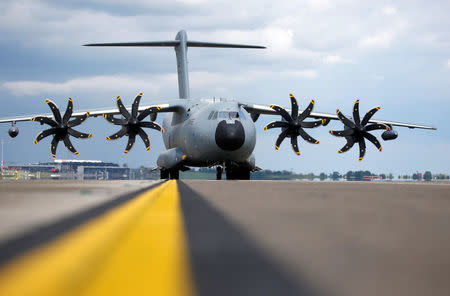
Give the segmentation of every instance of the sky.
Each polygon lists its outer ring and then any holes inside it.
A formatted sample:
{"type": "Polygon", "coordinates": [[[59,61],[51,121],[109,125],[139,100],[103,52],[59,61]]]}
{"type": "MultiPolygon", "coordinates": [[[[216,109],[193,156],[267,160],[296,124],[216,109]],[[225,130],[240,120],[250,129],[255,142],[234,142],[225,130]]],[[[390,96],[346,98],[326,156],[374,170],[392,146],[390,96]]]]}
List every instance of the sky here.
{"type": "MultiPolygon", "coordinates": [[[[402,174],[428,170],[438,173],[450,173],[450,128],[447,122],[450,109],[450,1],[403,1],[310,0],[298,1],[236,1],[186,0],[169,1],[137,0],[77,0],[4,0],[0,5],[0,117],[45,113],[50,111],[44,100],[51,99],[64,111],[69,96],[74,99],[75,110],[84,110],[115,107],[115,96],[120,95],[127,106],[140,91],[145,92],[141,103],[147,105],[164,102],[178,97],[175,54],[172,48],[102,48],[82,47],[85,43],[172,40],[180,29],[186,30],[190,40],[265,45],[266,50],[192,48],[188,51],[191,98],[225,97],[258,104],[275,104],[290,107],[289,92],[299,99],[300,108],[305,108],[311,99],[315,99],[314,111],[332,113],[338,108],[345,114],[350,115],[355,99],[360,99],[361,114],[376,106],[383,107],[373,118],[436,126],[436,131],[398,128],[399,138],[393,141],[381,142],[383,149],[381,153],[369,142],[365,159],[359,163],[357,146],[343,155],[336,152],[345,144],[345,140],[328,135],[328,129],[341,130],[342,124],[337,122],[309,131],[311,135],[321,141],[320,145],[298,142],[302,156],[297,157],[286,140],[276,152],[274,146],[279,130],[263,131],[264,124],[277,119],[272,116],[261,116],[257,123],[256,164],[262,168],[309,173],[356,170],[370,170],[377,173],[402,174]]],[[[122,154],[127,139],[109,142],[104,139],[118,129],[99,117],[89,119],[77,130],[94,133],[94,137],[88,140],[72,140],[80,155],[75,157],[60,144],[56,157],[64,159],[98,159],[136,166],[154,167],[159,153],[165,150],[160,133],[148,131],[153,148],[148,153],[140,140],[127,155],[122,154]]],[[[51,161],[50,137],[33,146],[34,137],[44,128],[34,122],[17,123],[21,134],[12,140],[7,134],[9,124],[0,124],[0,139],[4,140],[5,164],[51,161]]],[[[374,133],[381,141],[381,131],[374,133]]]]}

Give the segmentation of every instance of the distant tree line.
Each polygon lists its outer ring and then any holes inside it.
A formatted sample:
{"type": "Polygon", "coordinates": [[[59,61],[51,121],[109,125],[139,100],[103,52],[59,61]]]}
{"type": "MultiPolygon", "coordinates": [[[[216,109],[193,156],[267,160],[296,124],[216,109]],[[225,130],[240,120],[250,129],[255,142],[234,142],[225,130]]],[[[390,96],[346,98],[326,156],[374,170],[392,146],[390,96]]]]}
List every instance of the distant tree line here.
{"type": "MultiPolygon", "coordinates": [[[[286,170],[263,170],[252,173],[251,179],[256,180],[290,180],[294,179],[307,180],[313,180],[317,179],[322,181],[329,180],[337,181],[341,180],[354,181],[367,181],[371,179],[366,179],[363,177],[378,177],[383,180],[393,180],[395,176],[391,173],[386,173],[376,174],[369,171],[349,171],[343,174],[339,172],[335,171],[331,173],[327,173],[323,172],[319,174],[309,173],[296,173],[286,170]]],[[[398,179],[403,180],[425,181],[438,180],[448,180],[450,179],[448,174],[433,174],[429,171],[425,171],[423,174],[418,172],[408,175],[398,175],[398,179]]],[[[159,179],[159,170],[154,170],[141,166],[140,168],[132,170],[132,179],[159,179]]],[[[215,177],[216,169],[214,168],[193,168],[185,173],[203,173],[201,174],[193,175],[192,178],[203,178],[200,176],[210,175],[215,177]]]]}

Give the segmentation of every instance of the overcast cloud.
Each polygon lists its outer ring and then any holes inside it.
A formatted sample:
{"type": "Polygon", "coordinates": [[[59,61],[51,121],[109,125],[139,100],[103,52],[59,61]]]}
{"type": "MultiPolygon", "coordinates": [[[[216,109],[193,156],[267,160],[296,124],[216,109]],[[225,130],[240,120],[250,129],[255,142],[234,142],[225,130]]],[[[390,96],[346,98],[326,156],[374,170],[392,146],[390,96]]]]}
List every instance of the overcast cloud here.
{"type": "MultiPolygon", "coordinates": [[[[49,112],[43,98],[51,98],[64,109],[69,96],[74,97],[75,109],[90,109],[114,106],[114,96],[119,95],[129,103],[138,92],[144,91],[143,104],[150,104],[176,98],[178,94],[175,56],[172,48],[87,48],[80,45],[93,42],[172,40],[180,29],[185,29],[190,40],[257,44],[268,46],[267,50],[212,49],[190,48],[188,54],[192,97],[229,97],[255,103],[289,105],[289,92],[294,92],[303,108],[311,98],[316,100],[315,111],[334,113],[337,107],[349,114],[356,97],[361,100],[361,113],[375,106],[383,107],[376,117],[382,119],[434,125],[438,131],[398,129],[399,137],[397,141],[383,142],[383,153],[370,146],[363,162],[357,162],[357,149],[343,154],[336,154],[346,141],[329,136],[328,129],[340,129],[341,123],[332,123],[327,127],[310,131],[321,142],[320,146],[300,142],[301,158],[295,155],[286,141],[277,153],[274,149],[277,131],[263,132],[262,127],[274,118],[263,115],[257,124],[258,136],[255,152],[258,166],[271,169],[291,169],[298,172],[372,169],[376,172],[401,173],[429,169],[435,172],[449,172],[450,130],[447,121],[450,109],[450,3],[446,1],[358,1],[354,0],[254,1],[229,2],[224,1],[181,0],[177,1],[120,0],[74,1],[19,0],[0,2],[0,100],[2,104],[0,117],[49,112]]],[[[126,140],[110,143],[103,138],[114,132],[114,127],[97,118],[88,120],[80,129],[94,132],[94,139],[74,141],[82,159],[100,159],[138,166],[155,166],[157,155],[164,149],[160,134],[150,132],[152,150],[148,154],[140,142],[128,155],[122,155],[126,140]]],[[[51,160],[48,138],[34,147],[32,143],[41,126],[31,123],[19,123],[20,135],[12,140],[7,135],[8,125],[0,125],[0,137],[5,140],[5,163],[19,163],[51,160]]],[[[58,158],[75,158],[60,145],[58,158]]]]}

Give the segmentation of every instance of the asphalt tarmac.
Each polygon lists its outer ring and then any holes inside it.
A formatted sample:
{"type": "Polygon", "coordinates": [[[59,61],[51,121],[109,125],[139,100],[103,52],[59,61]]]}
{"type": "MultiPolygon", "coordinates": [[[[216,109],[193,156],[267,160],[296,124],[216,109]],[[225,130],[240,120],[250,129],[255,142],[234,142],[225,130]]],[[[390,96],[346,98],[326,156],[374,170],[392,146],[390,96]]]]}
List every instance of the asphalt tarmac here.
{"type": "MultiPolygon", "coordinates": [[[[201,295],[450,295],[450,183],[410,183],[404,184],[369,182],[234,181],[179,181],[178,185],[181,212],[183,217],[190,263],[197,293],[201,295]]],[[[0,181],[0,241],[5,247],[10,239],[32,231],[42,225],[58,223],[59,220],[111,201],[119,195],[129,194],[153,184],[147,181],[60,182],[0,181]]]]}

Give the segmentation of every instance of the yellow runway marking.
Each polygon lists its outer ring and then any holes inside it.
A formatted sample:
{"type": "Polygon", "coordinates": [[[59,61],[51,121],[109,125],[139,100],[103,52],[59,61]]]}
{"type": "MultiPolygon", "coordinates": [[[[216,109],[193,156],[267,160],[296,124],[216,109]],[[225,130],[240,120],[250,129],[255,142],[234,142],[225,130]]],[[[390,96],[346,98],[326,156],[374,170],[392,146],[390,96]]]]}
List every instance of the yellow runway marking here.
{"type": "Polygon", "coordinates": [[[4,266],[0,271],[0,295],[162,295],[195,295],[188,254],[187,244],[183,224],[183,218],[176,181],[168,181],[109,211],[44,246],[30,252],[4,266]]]}

